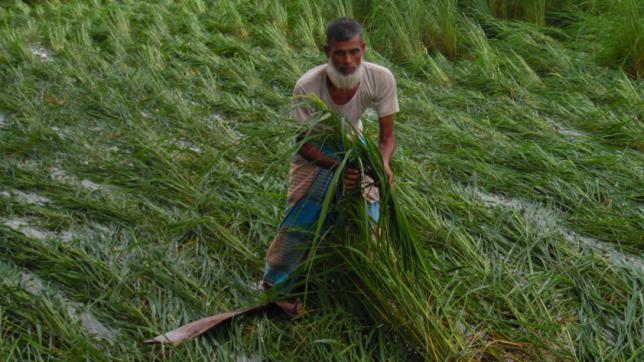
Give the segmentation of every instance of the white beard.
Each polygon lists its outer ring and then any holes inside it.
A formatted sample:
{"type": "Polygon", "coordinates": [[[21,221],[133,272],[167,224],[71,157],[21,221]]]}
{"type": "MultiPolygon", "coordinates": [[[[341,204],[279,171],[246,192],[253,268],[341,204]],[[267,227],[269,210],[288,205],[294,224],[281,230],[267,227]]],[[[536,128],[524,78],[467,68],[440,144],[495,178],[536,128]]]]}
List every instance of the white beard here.
{"type": "Polygon", "coordinates": [[[326,68],[326,73],[329,79],[334,86],[340,89],[353,89],[357,85],[358,85],[362,78],[364,69],[362,60],[354,72],[346,75],[341,73],[337,70],[329,58],[328,64],[326,68]]]}

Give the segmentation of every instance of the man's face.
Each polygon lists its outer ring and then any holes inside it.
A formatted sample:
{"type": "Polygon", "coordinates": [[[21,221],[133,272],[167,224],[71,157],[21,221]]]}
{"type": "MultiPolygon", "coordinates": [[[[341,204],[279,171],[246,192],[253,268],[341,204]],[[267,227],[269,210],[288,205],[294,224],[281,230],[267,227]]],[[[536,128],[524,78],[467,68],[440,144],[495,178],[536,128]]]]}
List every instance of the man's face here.
{"type": "Polygon", "coordinates": [[[361,62],[361,59],[366,46],[361,37],[360,34],[356,34],[354,37],[346,41],[342,41],[332,40],[325,48],[325,52],[331,63],[337,71],[343,75],[349,75],[356,71],[361,62]]]}

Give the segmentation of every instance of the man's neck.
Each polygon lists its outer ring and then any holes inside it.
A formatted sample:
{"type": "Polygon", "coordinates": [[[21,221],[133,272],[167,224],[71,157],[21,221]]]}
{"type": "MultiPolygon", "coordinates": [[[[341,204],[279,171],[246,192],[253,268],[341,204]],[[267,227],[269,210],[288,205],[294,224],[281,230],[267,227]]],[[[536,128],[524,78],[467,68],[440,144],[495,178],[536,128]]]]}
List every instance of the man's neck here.
{"type": "Polygon", "coordinates": [[[327,76],[326,78],[327,86],[330,95],[333,102],[339,105],[343,105],[349,102],[353,97],[357,91],[361,83],[359,83],[350,89],[344,89],[336,87],[330,80],[327,76]]]}

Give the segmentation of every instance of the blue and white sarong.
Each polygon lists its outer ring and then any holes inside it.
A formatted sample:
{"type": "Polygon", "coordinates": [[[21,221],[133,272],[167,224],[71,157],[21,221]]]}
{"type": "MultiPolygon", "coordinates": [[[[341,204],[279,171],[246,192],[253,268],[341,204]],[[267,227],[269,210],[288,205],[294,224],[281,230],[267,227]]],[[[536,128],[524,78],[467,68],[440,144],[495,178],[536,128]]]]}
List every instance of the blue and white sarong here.
{"type": "MultiPolygon", "coordinates": [[[[315,230],[322,210],[322,206],[335,172],[312,164],[297,153],[291,165],[289,176],[287,206],[284,218],[280,225],[276,236],[269,247],[266,258],[263,281],[271,286],[284,285],[290,284],[292,275],[304,260],[312,245],[315,235],[315,230]]],[[[377,222],[379,215],[379,198],[378,191],[371,178],[365,175],[362,181],[362,193],[367,205],[367,211],[371,220],[377,222]]],[[[332,215],[327,215],[321,230],[321,236],[328,230],[332,219],[332,215]]],[[[320,150],[328,156],[335,157],[336,151],[320,146],[320,150]]]]}

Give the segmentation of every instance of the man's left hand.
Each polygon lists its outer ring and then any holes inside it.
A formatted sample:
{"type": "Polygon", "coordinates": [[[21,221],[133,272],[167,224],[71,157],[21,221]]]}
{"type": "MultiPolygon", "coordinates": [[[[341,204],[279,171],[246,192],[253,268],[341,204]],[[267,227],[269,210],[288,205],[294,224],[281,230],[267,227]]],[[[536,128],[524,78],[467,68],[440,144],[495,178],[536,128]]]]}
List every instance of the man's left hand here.
{"type": "Polygon", "coordinates": [[[386,164],[385,162],[384,167],[388,180],[389,183],[393,190],[395,188],[394,183],[394,179],[393,181],[394,176],[390,166],[387,162],[386,164]]]}

